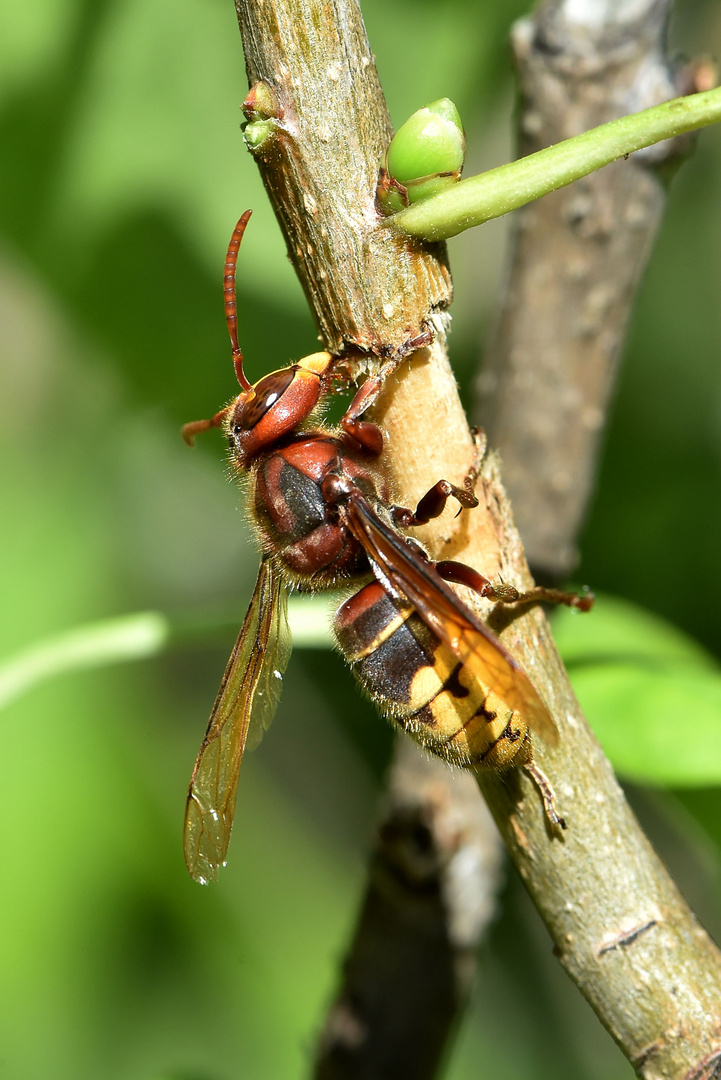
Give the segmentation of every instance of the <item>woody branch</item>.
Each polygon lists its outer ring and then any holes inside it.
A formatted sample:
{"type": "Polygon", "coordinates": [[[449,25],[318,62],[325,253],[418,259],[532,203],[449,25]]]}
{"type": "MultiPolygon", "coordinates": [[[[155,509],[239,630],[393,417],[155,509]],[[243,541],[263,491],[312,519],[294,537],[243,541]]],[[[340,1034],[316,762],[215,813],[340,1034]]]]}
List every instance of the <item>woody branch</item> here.
{"type": "MultiPolygon", "coordinates": [[[[513,858],[548,927],[561,961],[641,1076],[705,1076],[706,1063],[719,1057],[717,1001],[721,1000],[721,957],[686,905],[641,832],[573,697],[543,614],[536,610],[496,625],[551,706],[562,736],[558,749],[538,748],[541,764],[554,781],[569,827],[563,840],[550,837],[537,794],[522,777],[508,783],[489,776],[480,781],[513,858]]],[[[282,135],[259,165],[327,347],[336,353],[353,344],[381,355],[402,345],[450,298],[442,251],[400,240],[381,225],[372,206],[377,167],[389,130],[386,111],[356,4],[344,0],[329,3],[268,0],[263,4],[237,4],[251,84],[262,79],[272,86],[282,107],[282,135]]],[[[375,414],[388,431],[387,461],[398,501],[408,505],[440,477],[462,478],[472,457],[472,446],[446,356],[442,329],[437,323],[435,344],[416,353],[394,378],[375,414]]],[[[434,556],[459,558],[523,587],[531,581],[494,460],[490,459],[481,477],[482,512],[464,513],[457,523],[445,516],[426,528],[424,539],[434,556]]]]}

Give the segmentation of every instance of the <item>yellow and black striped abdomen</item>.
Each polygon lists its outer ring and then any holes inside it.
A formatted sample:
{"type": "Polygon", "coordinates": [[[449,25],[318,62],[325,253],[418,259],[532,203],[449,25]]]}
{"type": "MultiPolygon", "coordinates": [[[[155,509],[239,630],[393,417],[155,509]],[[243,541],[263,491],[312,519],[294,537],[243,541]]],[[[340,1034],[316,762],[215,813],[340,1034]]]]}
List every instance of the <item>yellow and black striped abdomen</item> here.
{"type": "Polygon", "coordinates": [[[530,758],[530,735],[526,724],[518,712],[510,708],[469,670],[423,621],[412,606],[393,599],[378,582],[371,582],[343,604],[336,614],[334,625],[339,645],[360,683],[382,711],[427,748],[452,764],[500,769],[522,764],[530,758]]]}

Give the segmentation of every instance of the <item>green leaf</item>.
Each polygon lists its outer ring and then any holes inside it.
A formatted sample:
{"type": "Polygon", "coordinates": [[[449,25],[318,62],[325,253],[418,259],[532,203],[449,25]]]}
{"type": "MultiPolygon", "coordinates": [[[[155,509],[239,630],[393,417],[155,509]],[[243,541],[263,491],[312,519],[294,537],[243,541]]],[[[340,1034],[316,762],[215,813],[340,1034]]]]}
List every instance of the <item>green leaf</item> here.
{"type": "Polygon", "coordinates": [[[698,786],[721,782],[721,667],[701,646],[666,621],[627,602],[602,596],[589,616],[561,610],[554,618],[554,633],[580,703],[617,772],[631,779],[676,786],[698,786]]]}
{"type": "Polygon", "coordinates": [[[243,133],[244,140],[249,150],[253,153],[259,153],[267,148],[269,141],[274,138],[278,131],[278,125],[271,119],[266,120],[256,120],[245,125],[243,133]]]}

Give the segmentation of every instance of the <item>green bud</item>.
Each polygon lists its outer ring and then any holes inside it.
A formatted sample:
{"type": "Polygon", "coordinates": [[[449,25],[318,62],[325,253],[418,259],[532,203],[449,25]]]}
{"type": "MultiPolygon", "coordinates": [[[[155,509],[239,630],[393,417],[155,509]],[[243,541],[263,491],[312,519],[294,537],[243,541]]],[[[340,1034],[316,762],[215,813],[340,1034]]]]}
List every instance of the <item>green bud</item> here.
{"type": "Polygon", "coordinates": [[[442,98],[415,112],[401,127],[391,142],[386,155],[386,167],[391,177],[407,187],[408,182],[440,174],[461,174],[465,155],[465,138],[459,114],[453,102],[447,98],[442,98]]]}
{"type": "Polygon", "coordinates": [[[247,147],[251,153],[256,154],[260,153],[268,148],[268,144],[278,132],[278,126],[274,120],[258,120],[252,121],[245,125],[243,131],[243,137],[247,147]]]}
{"type": "Polygon", "coordinates": [[[281,119],[281,108],[275,92],[267,82],[261,80],[253,85],[241,107],[247,121],[258,121],[276,119],[281,119]]]}

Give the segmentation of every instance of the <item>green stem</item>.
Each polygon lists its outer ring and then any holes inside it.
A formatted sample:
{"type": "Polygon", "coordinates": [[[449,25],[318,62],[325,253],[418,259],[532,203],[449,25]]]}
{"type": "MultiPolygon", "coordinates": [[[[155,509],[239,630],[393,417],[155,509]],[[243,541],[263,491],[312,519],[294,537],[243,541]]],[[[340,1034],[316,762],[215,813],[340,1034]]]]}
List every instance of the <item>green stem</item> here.
{"type": "Polygon", "coordinates": [[[592,172],[612,161],[655,143],[721,121],[721,87],[716,89],[673,100],[605,124],[521,159],[459,182],[450,189],[402,211],[388,219],[388,223],[410,235],[431,241],[446,239],[474,226],[504,214],[592,172]]]}
{"type": "Polygon", "coordinates": [[[144,612],[114,619],[104,620],[77,627],[29,646],[0,664],[0,710],[37,685],[62,673],[99,667],[115,663],[140,659],[156,654],[166,646],[170,633],[169,623],[166,617],[156,612],[144,612]]]}
{"type": "MultiPolygon", "coordinates": [[[[0,662],[0,711],[38,685],[58,675],[153,657],[172,646],[206,640],[220,630],[227,631],[231,623],[225,618],[195,619],[168,616],[158,611],[148,611],[82,625],[33,644],[0,662]]],[[[327,648],[332,646],[328,598],[292,597],[289,604],[289,621],[295,647],[327,648]]]]}

